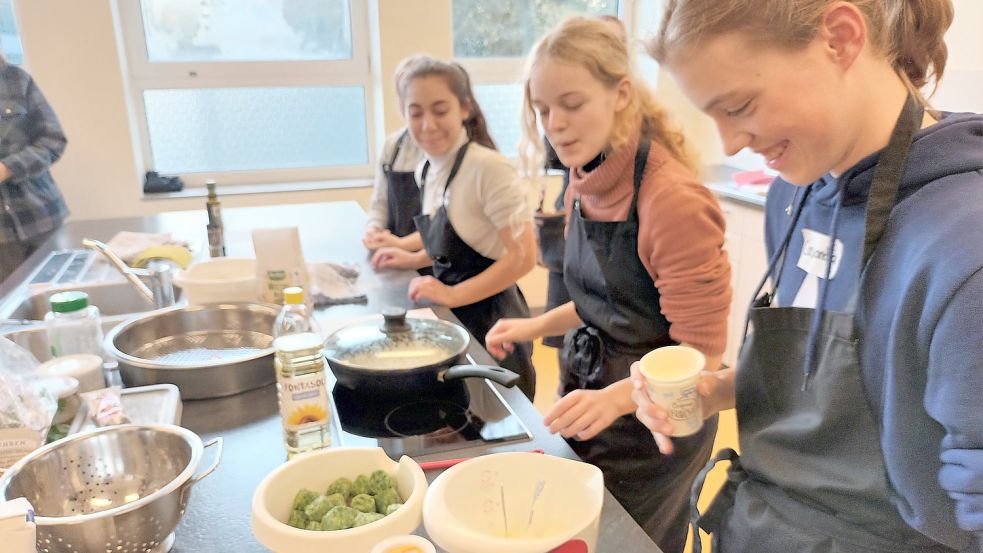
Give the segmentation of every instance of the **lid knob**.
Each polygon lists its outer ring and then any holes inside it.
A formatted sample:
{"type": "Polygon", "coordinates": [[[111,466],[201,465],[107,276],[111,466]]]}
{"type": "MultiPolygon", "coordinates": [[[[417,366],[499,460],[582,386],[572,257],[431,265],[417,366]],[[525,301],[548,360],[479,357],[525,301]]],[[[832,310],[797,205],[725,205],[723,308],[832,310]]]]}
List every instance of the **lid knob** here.
{"type": "Polygon", "coordinates": [[[382,331],[386,333],[395,332],[406,332],[411,329],[410,325],[406,322],[406,309],[398,307],[387,307],[382,310],[382,314],[384,318],[384,322],[382,331]]]}

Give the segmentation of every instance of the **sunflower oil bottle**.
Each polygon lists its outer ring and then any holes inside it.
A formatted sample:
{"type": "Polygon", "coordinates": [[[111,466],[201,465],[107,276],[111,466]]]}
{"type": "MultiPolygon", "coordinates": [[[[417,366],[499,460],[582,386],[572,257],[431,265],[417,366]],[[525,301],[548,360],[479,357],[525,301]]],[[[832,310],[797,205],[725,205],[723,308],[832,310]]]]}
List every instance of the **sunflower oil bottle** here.
{"type": "Polygon", "coordinates": [[[284,444],[289,458],[303,452],[330,446],[331,441],[327,383],[325,377],[324,341],[310,312],[305,306],[303,290],[297,286],[284,289],[284,305],[276,319],[274,330],[275,365],[279,406],[282,422],[284,444]]]}

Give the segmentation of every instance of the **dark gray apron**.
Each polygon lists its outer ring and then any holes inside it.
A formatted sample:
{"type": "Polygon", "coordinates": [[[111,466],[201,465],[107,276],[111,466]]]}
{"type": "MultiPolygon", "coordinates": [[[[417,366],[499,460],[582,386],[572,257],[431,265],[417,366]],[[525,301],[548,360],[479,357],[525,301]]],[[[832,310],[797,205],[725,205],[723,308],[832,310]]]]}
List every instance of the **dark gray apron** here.
{"type": "MultiPolygon", "coordinates": [[[[856,327],[854,313],[823,312],[815,351],[807,352],[810,327],[817,310],[791,307],[770,307],[774,294],[760,295],[765,279],[761,281],[747,319],[754,331],[744,339],[736,380],[737,410],[742,456],[726,449],[715,457],[731,461],[727,482],[705,514],[701,516],[695,506],[705,471],[694,485],[692,511],[700,526],[711,533],[714,551],[733,552],[937,552],[950,551],[908,526],[891,500],[892,490],[880,445],[878,420],[865,397],[859,351],[860,330],[856,327]],[[805,366],[805,376],[796,370],[805,366]]],[[[860,267],[865,268],[884,230],[896,198],[913,134],[920,128],[924,109],[910,95],[889,143],[878,161],[866,209],[864,249],[860,267]]],[[[778,260],[784,256],[806,198],[802,198],[782,244],[772,256],[767,274],[773,274],[778,260]]],[[[694,522],[694,552],[702,551],[694,522]]]]}
{"type": "Polygon", "coordinates": [[[394,235],[402,237],[415,232],[414,218],[421,213],[422,209],[420,189],[416,182],[413,171],[397,171],[393,170],[402,145],[408,135],[408,131],[404,131],[396,143],[390,161],[383,165],[383,172],[386,179],[388,192],[388,212],[387,227],[394,235]]]}
{"type": "MultiPolygon", "coordinates": [[[[564,281],[585,326],[566,334],[561,362],[561,393],[565,395],[576,389],[600,389],[628,377],[630,364],[651,350],[676,343],[669,337],[669,323],[661,311],[659,292],[638,255],[638,227],[637,199],[651,142],[643,138],[636,153],[634,172],[634,193],[627,221],[613,222],[585,220],[582,215],[579,197],[574,200],[564,258],[564,281]]],[[[690,486],[711,452],[716,429],[716,417],[709,419],[699,433],[676,441],[674,455],[662,456],[649,432],[633,415],[624,415],[593,439],[584,441],[567,440],[571,447],[582,459],[599,467],[604,472],[605,486],[665,553],[681,553],[685,545],[690,486]]]]}
{"type": "MultiPolygon", "coordinates": [[[[450,221],[446,209],[448,193],[470,143],[466,143],[458,151],[443,192],[443,202],[431,218],[425,214],[417,215],[414,220],[426,250],[432,261],[433,275],[444,284],[452,286],[476,276],[492,265],[495,261],[478,253],[459,237],[450,221]]],[[[486,336],[492,325],[502,318],[528,318],[530,314],[525,299],[515,284],[502,291],[472,304],[450,309],[464,326],[484,345],[486,336]]],[[[515,343],[515,349],[500,362],[501,366],[518,374],[520,379],[517,385],[531,401],[535,392],[535,372],[531,361],[532,342],[515,343]]],[[[430,164],[428,160],[423,167],[421,180],[425,183],[430,164]]]]}

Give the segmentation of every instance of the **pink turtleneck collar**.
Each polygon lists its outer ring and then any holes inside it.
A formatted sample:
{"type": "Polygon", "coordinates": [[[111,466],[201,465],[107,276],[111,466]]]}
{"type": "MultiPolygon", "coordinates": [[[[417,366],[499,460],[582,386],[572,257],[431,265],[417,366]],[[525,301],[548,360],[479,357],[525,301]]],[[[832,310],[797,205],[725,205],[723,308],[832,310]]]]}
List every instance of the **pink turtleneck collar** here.
{"type": "Polygon", "coordinates": [[[570,172],[570,182],[565,202],[568,212],[575,197],[580,197],[583,215],[589,219],[606,220],[623,220],[627,215],[633,190],[634,159],[640,138],[640,133],[635,132],[627,142],[609,154],[601,164],[588,174],[580,167],[573,168],[570,172]]]}

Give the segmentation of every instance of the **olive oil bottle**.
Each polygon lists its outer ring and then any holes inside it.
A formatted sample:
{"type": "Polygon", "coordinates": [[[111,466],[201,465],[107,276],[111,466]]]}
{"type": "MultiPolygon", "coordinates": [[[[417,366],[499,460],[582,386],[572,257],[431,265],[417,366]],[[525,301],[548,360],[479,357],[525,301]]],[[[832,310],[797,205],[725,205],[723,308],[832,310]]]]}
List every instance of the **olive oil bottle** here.
{"type": "Polygon", "coordinates": [[[210,178],[206,183],[207,194],[206,207],[208,222],[206,227],[208,238],[210,257],[224,257],[226,253],[224,239],[224,226],[222,221],[220,203],[217,197],[216,182],[210,178]]]}

